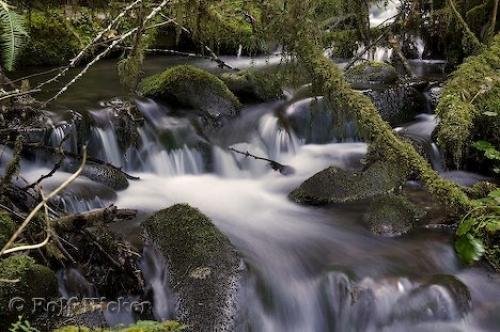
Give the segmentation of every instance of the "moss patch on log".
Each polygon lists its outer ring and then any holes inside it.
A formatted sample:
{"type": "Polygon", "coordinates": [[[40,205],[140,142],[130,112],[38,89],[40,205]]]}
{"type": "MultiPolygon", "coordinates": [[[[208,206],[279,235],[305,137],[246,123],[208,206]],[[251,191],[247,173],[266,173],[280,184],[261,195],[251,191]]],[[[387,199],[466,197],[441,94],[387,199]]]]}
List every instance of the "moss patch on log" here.
{"type": "MultiPolygon", "coordinates": [[[[340,110],[353,114],[357,120],[359,128],[365,140],[370,143],[369,148],[369,159],[374,160],[382,160],[390,164],[398,166],[401,171],[407,175],[413,173],[417,175],[430,193],[444,204],[450,207],[451,211],[461,212],[469,210],[472,204],[466,195],[455,185],[439,176],[426,161],[410,144],[398,138],[388,123],[382,119],[371,101],[365,96],[353,90],[344,79],[342,73],[335,64],[324,57],[323,51],[316,41],[310,37],[315,35],[314,29],[304,28],[295,35],[298,40],[294,42],[294,49],[300,63],[304,66],[311,76],[315,90],[319,91],[331,101],[340,110]]],[[[297,8],[291,8],[290,13],[298,16],[303,15],[303,8],[297,5],[297,8]]]]}
{"type": "Polygon", "coordinates": [[[440,123],[437,132],[437,139],[447,156],[451,158],[456,166],[460,166],[463,159],[467,153],[474,136],[478,136],[497,146],[500,146],[500,79],[498,71],[500,67],[500,35],[496,35],[488,49],[477,55],[468,58],[454,73],[451,79],[445,86],[436,111],[440,119],[440,123]]]}

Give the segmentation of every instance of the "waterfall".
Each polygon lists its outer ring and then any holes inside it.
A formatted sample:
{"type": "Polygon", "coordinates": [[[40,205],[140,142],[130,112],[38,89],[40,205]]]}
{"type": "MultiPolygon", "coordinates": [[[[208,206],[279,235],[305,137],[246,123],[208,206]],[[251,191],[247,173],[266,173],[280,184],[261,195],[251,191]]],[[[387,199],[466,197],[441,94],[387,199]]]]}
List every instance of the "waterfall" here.
{"type": "Polygon", "coordinates": [[[97,137],[99,147],[104,161],[108,162],[118,167],[122,166],[122,153],[119,147],[117,139],[114,128],[110,126],[106,128],[93,127],[92,130],[95,137],[97,137]]]}

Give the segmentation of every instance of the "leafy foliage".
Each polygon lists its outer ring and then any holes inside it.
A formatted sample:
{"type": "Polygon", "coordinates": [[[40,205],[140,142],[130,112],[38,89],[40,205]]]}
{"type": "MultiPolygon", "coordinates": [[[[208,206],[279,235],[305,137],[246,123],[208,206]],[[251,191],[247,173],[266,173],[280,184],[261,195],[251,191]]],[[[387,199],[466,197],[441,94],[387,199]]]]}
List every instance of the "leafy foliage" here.
{"type": "Polygon", "coordinates": [[[28,35],[24,27],[24,18],[18,14],[4,1],[0,1],[0,40],[2,48],[3,63],[6,69],[10,71],[13,70],[16,58],[25,43],[26,38],[28,35]]]}
{"type": "Polygon", "coordinates": [[[490,192],[486,198],[475,200],[477,206],[469,212],[459,225],[456,235],[455,250],[464,263],[470,264],[481,259],[484,255],[492,266],[499,270],[500,264],[500,188],[490,192]]]}
{"type": "Polygon", "coordinates": [[[12,325],[9,329],[9,332],[40,332],[39,330],[31,326],[30,322],[26,320],[24,320],[22,316],[20,316],[18,321],[12,325]]]}

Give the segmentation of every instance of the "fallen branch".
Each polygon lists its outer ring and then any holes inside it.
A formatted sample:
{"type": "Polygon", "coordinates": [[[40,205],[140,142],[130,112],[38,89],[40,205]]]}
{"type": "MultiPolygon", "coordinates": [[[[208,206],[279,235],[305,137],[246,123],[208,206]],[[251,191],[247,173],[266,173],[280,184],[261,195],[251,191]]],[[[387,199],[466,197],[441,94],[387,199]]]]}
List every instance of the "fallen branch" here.
{"type": "Polygon", "coordinates": [[[285,175],[291,175],[295,172],[293,168],[290,166],[284,165],[280,163],[270,159],[262,157],[259,157],[252,154],[247,151],[246,152],[240,151],[234,148],[230,147],[229,150],[238,154],[244,155],[246,157],[251,157],[257,160],[261,160],[269,162],[270,165],[273,170],[278,171],[282,174],[285,175]]]}
{"type": "Polygon", "coordinates": [[[112,205],[111,206],[76,214],[68,215],[52,221],[54,228],[59,232],[72,232],[80,230],[84,228],[93,226],[97,223],[108,223],[116,221],[133,219],[137,215],[137,211],[132,209],[118,209],[116,206],[112,205]]]}
{"type": "Polygon", "coordinates": [[[86,147],[83,147],[83,153],[82,162],[78,170],[59,186],[40,202],[30,213],[12,236],[0,251],[0,256],[4,255],[7,250],[11,247],[16,240],[21,234],[42,207],[44,207],[49,200],[63,190],[70,184],[75,180],[76,180],[83,170],[87,159],[87,154],[86,147]]]}

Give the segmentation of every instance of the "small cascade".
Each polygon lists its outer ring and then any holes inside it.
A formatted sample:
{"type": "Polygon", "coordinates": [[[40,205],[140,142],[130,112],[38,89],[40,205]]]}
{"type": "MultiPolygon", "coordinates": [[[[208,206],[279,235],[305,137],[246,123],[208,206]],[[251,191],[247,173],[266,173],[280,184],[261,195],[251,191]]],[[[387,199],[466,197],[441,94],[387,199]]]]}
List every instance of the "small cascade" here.
{"type": "Polygon", "coordinates": [[[143,251],[143,255],[140,265],[142,272],[148,291],[152,292],[153,302],[153,312],[155,319],[162,321],[174,318],[176,300],[176,296],[170,288],[167,264],[165,260],[152,246],[146,245],[143,251]]]}
{"type": "MultiPolygon", "coordinates": [[[[371,49],[364,53],[361,58],[365,60],[372,61],[382,62],[389,61],[391,58],[393,53],[393,49],[392,48],[384,47],[377,46],[377,47],[371,49]]],[[[365,46],[361,45],[358,49],[357,53],[360,54],[363,50],[364,52],[365,46]]]]}
{"type": "Polygon", "coordinates": [[[221,147],[214,146],[212,151],[213,159],[213,165],[214,173],[224,177],[230,178],[234,178],[241,177],[242,173],[237,162],[236,161],[233,155],[225,151],[221,147]]]}
{"type": "Polygon", "coordinates": [[[114,128],[110,126],[106,128],[102,128],[96,127],[92,128],[93,134],[97,139],[101,148],[101,158],[106,161],[118,167],[122,166],[123,162],[122,154],[120,150],[114,128]]]}
{"type": "Polygon", "coordinates": [[[85,298],[93,298],[98,296],[97,291],[94,285],[87,281],[80,271],[74,268],[69,268],[58,271],[57,275],[59,291],[60,295],[65,299],[75,298],[75,297],[80,299],[85,298]]]}
{"type": "Polygon", "coordinates": [[[279,125],[279,119],[275,116],[271,114],[266,114],[261,119],[259,123],[258,130],[260,136],[264,144],[267,149],[269,158],[279,161],[282,155],[288,153],[295,153],[301,144],[294,133],[286,130],[279,125]]]}
{"type": "Polygon", "coordinates": [[[419,36],[415,36],[417,37],[413,37],[412,40],[417,50],[418,58],[420,60],[424,59],[423,58],[423,54],[425,49],[425,45],[421,37],[419,36]]]}
{"type": "Polygon", "coordinates": [[[242,55],[243,50],[243,46],[240,44],[237,51],[237,58],[240,58],[242,55]]]}
{"type": "Polygon", "coordinates": [[[54,147],[58,147],[62,144],[62,148],[66,151],[75,153],[77,150],[77,135],[76,128],[74,123],[63,123],[53,128],[53,129],[49,138],[49,144],[54,147]]]}

